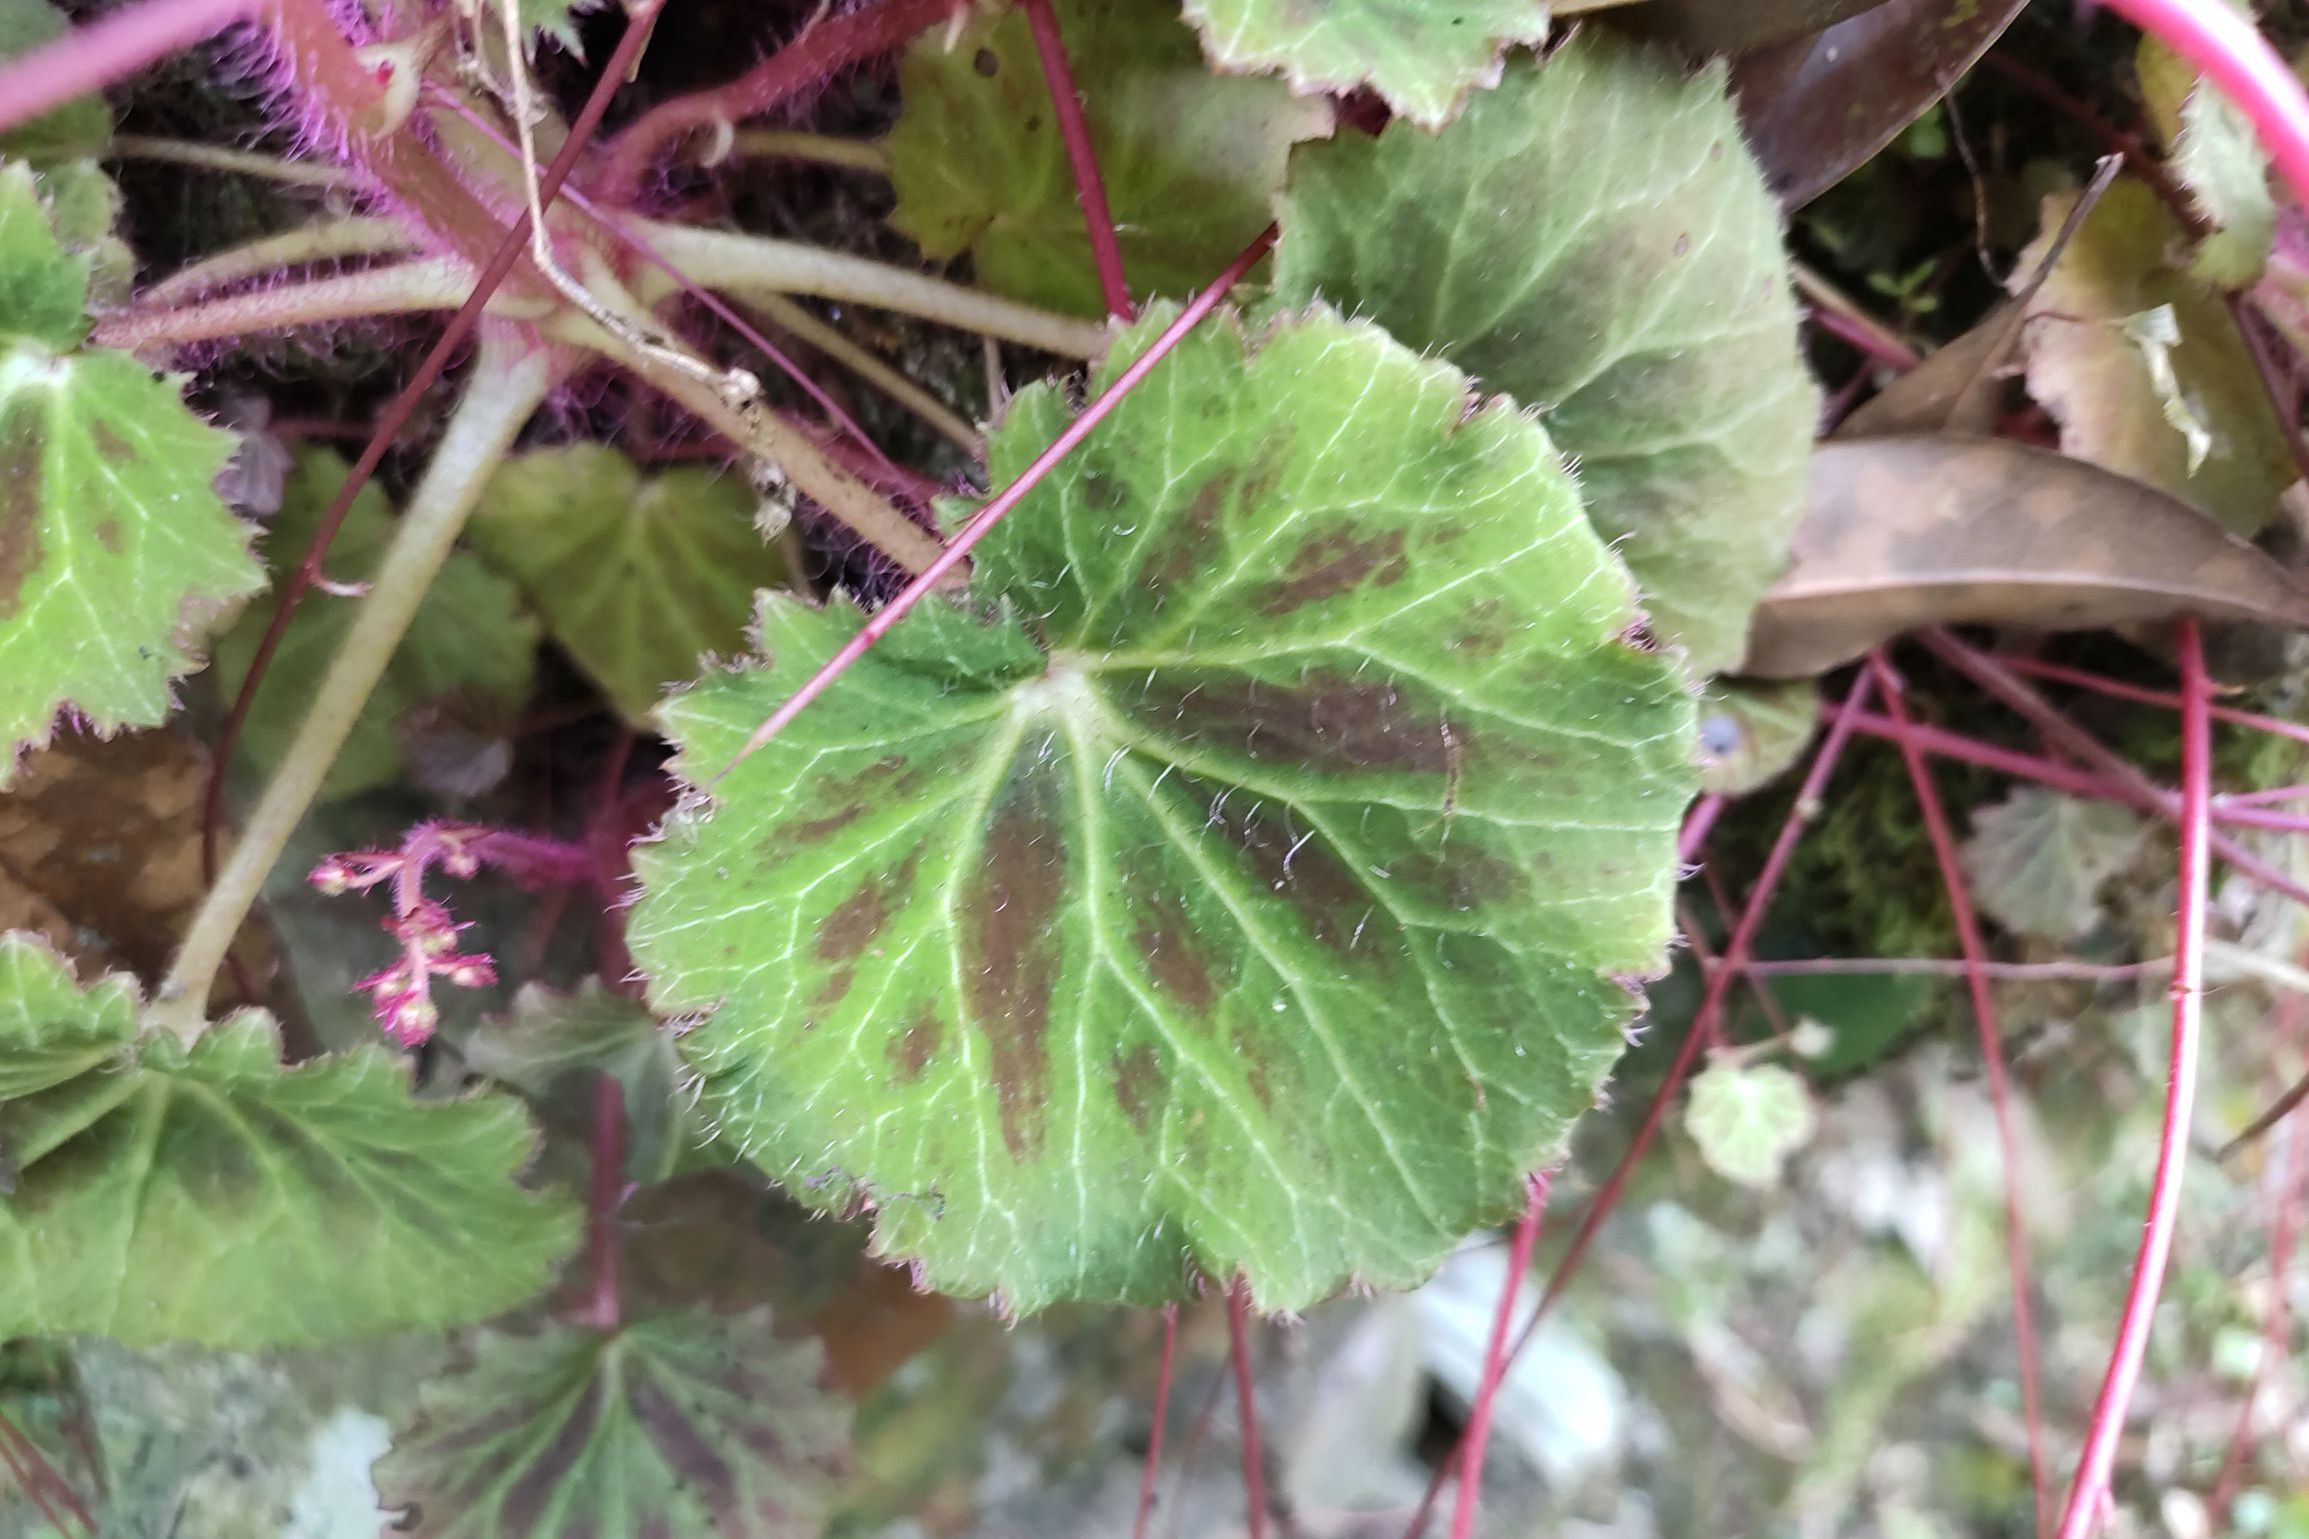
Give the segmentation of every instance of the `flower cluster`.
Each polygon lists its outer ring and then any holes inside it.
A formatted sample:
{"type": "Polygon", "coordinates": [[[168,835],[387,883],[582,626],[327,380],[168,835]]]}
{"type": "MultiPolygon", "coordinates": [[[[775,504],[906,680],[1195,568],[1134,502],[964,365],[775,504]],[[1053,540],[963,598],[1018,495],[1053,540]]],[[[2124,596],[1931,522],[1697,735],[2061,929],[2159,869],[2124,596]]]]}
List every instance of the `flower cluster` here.
{"type": "Polygon", "coordinates": [[[485,987],[497,981],[494,962],[488,955],[457,950],[457,935],[469,926],[457,922],[447,906],[422,894],[421,883],[428,868],[436,864],[451,877],[468,878],[478,873],[490,831],[469,825],[430,823],[413,828],[400,850],[366,850],[328,856],[308,877],[315,889],[332,896],[392,884],[394,910],[382,926],[402,947],[396,963],[359,981],[357,986],[369,994],[377,1021],[387,1034],[407,1046],[426,1041],[439,1024],[440,1013],[430,994],[434,979],[463,988],[485,987]]]}

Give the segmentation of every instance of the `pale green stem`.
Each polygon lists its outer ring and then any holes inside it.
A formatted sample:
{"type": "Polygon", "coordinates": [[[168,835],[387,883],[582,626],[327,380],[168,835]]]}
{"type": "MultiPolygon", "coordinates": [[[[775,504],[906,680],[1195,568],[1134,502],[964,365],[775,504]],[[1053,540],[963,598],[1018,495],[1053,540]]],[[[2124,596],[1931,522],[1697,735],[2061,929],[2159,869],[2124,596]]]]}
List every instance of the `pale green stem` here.
{"type": "Polygon", "coordinates": [[[181,269],[138,296],[144,306],[173,304],[188,297],[254,277],[269,276],[289,266],[354,257],[410,253],[419,247],[399,221],[385,218],[353,217],[312,223],[220,252],[181,269]]]}
{"type": "MultiPolygon", "coordinates": [[[[837,300],[905,314],[1075,358],[1094,358],[1106,352],[1109,338],[1104,324],[1045,310],[908,270],[842,253],[778,239],[636,219],[632,227],[659,256],[693,282],[709,289],[739,292],[762,291],[837,300]]],[[[671,280],[653,272],[641,297],[653,305],[673,293],[671,280]]]]}
{"type": "Polygon", "coordinates": [[[2265,956],[2236,944],[2216,939],[2207,939],[2204,943],[2204,956],[2209,972],[2255,977],[2272,987],[2309,995],[2309,971],[2281,959],[2265,956]]]}
{"type": "MultiPolygon", "coordinates": [[[[770,129],[737,130],[729,141],[728,153],[741,157],[794,159],[836,167],[887,175],[890,167],[889,155],[882,143],[793,130],[770,129]]],[[[709,151],[713,146],[710,137],[705,142],[709,151]]]]}
{"type": "MultiPolygon", "coordinates": [[[[452,259],[426,259],[274,288],[256,290],[157,309],[134,308],[104,316],[93,329],[92,338],[100,345],[131,350],[234,337],[262,331],[404,313],[460,309],[472,290],[472,273],[452,259]]],[[[511,297],[491,299],[489,315],[533,322],[552,312],[552,302],[511,297]]]]}
{"type": "Polygon", "coordinates": [[[245,825],[229,859],[195,916],[150,1012],[152,1020],[188,1042],[203,1030],[207,999],[222,961],[286,843],[307,811],[498,462],[557,380],[548,351],[512,338],[485,336],[464,392],[343,640],[315,691],[306,714],[245,825]]]}
{"type": "Polygon", "coordinates": [[[115,135],[108,143],[107,158],[158,161],[256,177],[291,184],[330,188],[350,188],[362,185],[359,177],[331,164],[296,162],[268,155],[191,142],[136,135],[115,135]]]}
{"type": "Polygon", "coordinates": [[[810,344],[907,409],[974,459],[984,458],[985,448],[983,438],[968,422],[929,391],[832,325],[796,302],[776,294],[760,293],[747,296],[742,302],[775,325],[810,344]]]}

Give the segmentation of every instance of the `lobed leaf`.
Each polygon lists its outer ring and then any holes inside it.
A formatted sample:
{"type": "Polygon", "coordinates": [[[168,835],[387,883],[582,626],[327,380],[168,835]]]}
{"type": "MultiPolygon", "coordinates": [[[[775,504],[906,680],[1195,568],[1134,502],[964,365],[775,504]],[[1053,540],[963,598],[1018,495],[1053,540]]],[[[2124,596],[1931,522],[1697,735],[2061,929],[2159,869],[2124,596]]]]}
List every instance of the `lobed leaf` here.
{"type": "Polygon", "coordinates": [[[1229,71],[1282,71],[1296,91],[1317,95],[1370,86],[1399,117],[1432,129],[1451,119],[1469,95],[1499,82],[1504,49],[1515,43],[1538,43],[1547,36],[1550,9],[1545,0],[1328,0],[1311,6],[1302,0],[1186,0],[1186,15],[1201,31],[1205,51],[1218,66],[1229,71]]]}
{"type": "MultiPolygon", "coordinates": [[[[1087,85],[1082,101],[1131,288],[1139,295],[1186,296],[1198,291],[1267,225],[1292,143],[1331,132],[1329,103],[1295,96],[1279,80],[1213,77],[1173,0],[1056,0],[1071,71],[1087,85]]],[[[889,137],[895,225],[935,261],[970,253],[980,282],[1013,297],[1083,315],[1106,313],[1082,211],[1026,15],[1014,6],[974,24],[953,40],[936,31],[917,40],[899,66],[903,110],[889,137]]]]}
{"type": "Polygon", "coordinates": [[[248,550],[248,531],[212,489],[233,441],[185,408],[177,382],[157,377],[124,352],[85,348],[88,262],[65,251],[31,171],[19,163],[0,164],[0,788],[12,780],[21,749],[46,743],[59,712],[70,711],[98,732],[158,724],[168,712],[173,682],[198,666],[188,644],[217,613],[262,585],[248,550]]]}
{"type": "Polygon", "coordinates": [[[2128,808],[2023,786],[1996,803],[1972,811],[1972,831],[1960,853],[1973,893],[1983,911],[2017,934],[2057,941],[2072,941],[2090,932],[2100,919],[2100,890],[2139,855],[2148,830],[2140,817],[2128,808]]]}
{"type": "Polygon", "coordinates": [[[755,527],[756,497],[745,479],[699,467],[680,467],[645,479],[628,458],[600,444],[577,444],[531,451],[509,458],[494,474],[466,536],[486,561],[517,582],[553,637],[632,723],[645,726],[666,685],[695,676],[702,658],[741,651],[757,589],[786,586],[785,562],[755,527]]]}
{"type": "Polygon", "coordinates": [[[83,989],[41,941],[11,933],[0,938],[0,1127],[14,1182],[0,1197],[0,1334],[105,1334],[136,1345],[177,1340],[219,1346],[309,1343],[483,1319],[541,1292],[575,1235],[569,1207],[523,1191],[515,1181],[533,1137],[518,1103],[499,1096],[423,1103],[412,1098],[405,1063],[375,1048],[284,1068],[270,1018],[250,1011],[222,1022],[187,1049],[167,1034],[139,1035],[134,985],[117,976],[83,989]]]}
{"type": "Polygon", "coordinates": [[[675,1174],[684,1156],[703,1138],[684,1083],[685,1075],[674,1040],[640,1005],[589,980],[578,992],[564,995],[533,984],[521,990],[508,1014],[484,1021],[462,1043],[464,1057],[472,1070],[517,1090],[546,1118],[585,1135],[592,1126],[594,1081],[603,1073],[616,1077],[623,1093],[629,1179],[640,1186],[663,1181],[675,1174]]]}
{"type": "MultiPolygon", "coordinates": [[[[974,609],[939,600],[914,613],[768,747],[723,772],[756,724],[858,628],[857,609],[767,596],[759,622],[766,661],[707,677],[660,712],[696,794],[636,856],[643,892],[629,934],[660,1011],[708,1016],[685,1040],[721,1134],[816,1207],[875,1209],[880,1250],[917,1259],[934,1286],[1031,1309],[1062,1297],[1145,1302],[1178,1296],[1193,1273],[1247,1277],[1262,1307],[1298,1308],[1354,1278],[1385,1286],[1419,1281],[1463,1234],[1516,1208],[1524,1173],[1552,1158],[1617,1054],[1633,1000],[1620,978],[1659,968],[1679,815],[1692,787],[1692,706],[1672,662],[1636,644],[1628,578],[1580,517],[1574,488],[1543,431],[1506,402],[1470,403],[1463,375],[1321,310],[1248,337],[1231,319],[1206,323],[978,548],[974,609]]],[[[1067,425],[1065,396],[1049,385],[1022,392],[990,445],[990,480],[1008,481],[1067,425]]],[[[1090,384],[1102,389],[1171,319],[1160,306],[1119,341],[1090,384]]]]}
{"type": "Polygon", "coordinates": [[[726,1319],[704,1314],[637,1320],[609,1333],[554,1325],[531,1337],[483,1333],[470,1366],[425,1388],[418,1423],[375,1468],[384,1505],[409,1510],[395,1531],[425,1539],[555,1539],[580,1533],[604,1539],[715,1535],[720,1539],[806,1539],[817,1534],[848,1444],[848,1409],[815,1385],[820,1353],[815,1343],[784,1343],[772,1334],[766,1309],[726,1319]]]}
{"type": "Polygon", "coordinates": [[[1760,1189],[1778,1185],[1787,1159],[1811,1139],[1817,1119],[1809,1088],[1801,1075],[1781,1064],[1744,1062],[1731,1056],[1719,1057],[1693,1078],[1685,1125],[1709,1167],[1728,1180],[1760,1189]]]}
{"type": "MultiPolygon", "coordinates": [[[[540,625],[523,611],[516,586],[469,553],[453,552],[435,578],[377,687],[371,693],[324,782],[324,797],[344,797],[399,779],[413,747],[412,730],[447,706],[470,718],[475,736],[505,730],[531,690],[540,625]]],[[[341,597],[315,593],[302,604],[286,631],[244,726],[240,745],[252,763],[268,768],[286,752],[319,681],[353,622],[357,607],[341,597]]],[[[301,560],[349,468],[333,450],[306,449],[298,455],[285,484],[281,508],[269,524],[266,548],[280,571],[301,560]]],[[[361,581],[380,563],[394,531],[393,515],[383,492],[373,482],[361,489],[331,546],[326,569],[339,580],[361,581]]],[[[215,646],[220,688],[234,690],[244,678],[275,608],[270,601],[253,606],[215,646]]]]}
{"type": "Polygon", "coordinates": [[[1629,562],[1656,627],[1687,649],[1696,672],[1716,672],[1737,658],[1751,607],[1780,570],[1802,505],[1804,473],[1815,426],[1815,395],[1800,357],[1776,210],[1743,146],[1719,68],[1688,79],[1665,55],[1585,32],[1543,64],[1520,64],[1441,135],[1397,123],[1376,138],[1344,138],[1295,151],[1275,284],[1288,303],[1318,297],[1377,322],[1410,347],[1436,350],[1484,383],[1536,409],[1576,470],[1590,520],[1629,562]]]}

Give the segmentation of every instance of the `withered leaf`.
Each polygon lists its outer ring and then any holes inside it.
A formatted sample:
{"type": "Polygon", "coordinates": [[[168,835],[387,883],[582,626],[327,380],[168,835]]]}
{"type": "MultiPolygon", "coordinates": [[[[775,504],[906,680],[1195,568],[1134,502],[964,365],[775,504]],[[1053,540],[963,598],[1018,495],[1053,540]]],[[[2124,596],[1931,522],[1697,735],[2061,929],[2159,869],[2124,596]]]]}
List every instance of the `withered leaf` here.
{"type": "Polygon", "coordinates": [[[1703,55],[1734,55],[1812,34],[1882,4],[1885,0],[1650,0],[1647,4],[1629,8],[1616,19],[1644,34],[1703,55]]]}
{"type": "Polygon", "coordinates": [[[1793,564],[1759,606],[1741,673],[1790,678],[1825,671],[1902,632],[1933,624],[1992,621],[2052,630],[2090,629],[2181,615],[2309,628],[2309,586],[2263,553],[2163,491],[2058,454],[2001,439],[1910,436],[1824,444],[1813,459],[1807,516],[1796,537],[1793,564]]]}

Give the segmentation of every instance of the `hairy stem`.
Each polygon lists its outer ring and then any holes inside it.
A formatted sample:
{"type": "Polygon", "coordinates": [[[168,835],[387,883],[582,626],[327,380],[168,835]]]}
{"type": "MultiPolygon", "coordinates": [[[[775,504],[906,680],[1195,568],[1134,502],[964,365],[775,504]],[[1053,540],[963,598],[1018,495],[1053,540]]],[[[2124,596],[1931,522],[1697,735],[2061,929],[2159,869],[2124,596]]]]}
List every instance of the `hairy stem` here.
{"type": "Polygon", "coordinates": [[[287,184],[331,188],[355,188],[360,179],[338,167],[322,163],[295,161],[266,154],[195,142],[132,134],[114,134],[106,147],[106,158],[168,163],[232,174],[240,174],[287,184]]]}
{"type": "MultiPolygon", "coordinates": [[[[429,258],[275,288],[254,290],[161,309],[135,308],[106,316],[93,328],[92,339],[102,345],[130,350],[178,345],[309,325],[458,308],[474,290],[470,271],[450,259],[429,258]]],[[[490,314],[534,322],[551,312],[542,302],[507,297],[491,304],[490,314]]]]}
{"type": "Polygon", "coordinates": [[[1075,183],[1104,303],[1110,316],[1126,320],[1133,311],[1116,231],[1083,107],[1065,51],[1058,20],[1049,0],[1022,0],[1054,109],[1054,113],[1075,183]]]}
{"type": "Polygon", "coordinates": [[[696,132],[724,130],[747,118],[764,115],[803,90],[816,86],[835,74],[893,49],[955,14],[967,0],[876,0],[844,15],[824,17],[744,75],[721,87],[662,103],[627,128],[611,144],[596,189],[615,202],[630,202],[639,192],[655,157],[671,144],[696,132]]]}
{"type": "Polygon", "coordinates": [[[818,349],[828,357],[911,412],[974,460],[984,459],[984,438],[963,418],[923,386],[797,302],[780,295],[764,293],[751,296],[745,302],[770,323],[818,349]]]}
{"type": "Polygon", "coordinates": [[[847,138],[799,130],[779,129],[749,129],[734,134],[729,153],[742,158],[782,158],[885,175],[889,172],[889,154],[879,141],[847,138]]]}
{"type": "Polygon", "coordinates": [[[1531,1259],[1548,1199],[1550,1175],[1544,1171],[1529,1178],[1527,1205],[1511,1240],[1507,1272],[1496,1306],[1480,1374],[1467,1425],[1451,1530],[1452,1539],[1472,1539],[1480,1506],[1481,1477],[1490,1434],[1493,1406],[1505,1373],[1505,1350],[1514,1319],[1514,1307],[1529,1271],[1531,1259]]]}
{"type": "Polygon", "coordinates": [[[1162,1307],[1163,1335],[1148,1446],[1144,1459],[1132,1530],[1132,1539],[1145,1539],[1154,1504],[1177,1351],[1178,1309],[1174,1302],[1162,1307]]]}
{"type": "Polygon", "coordinates": [[[233,853],[192,921],[153,1007],[153,1018],[188,1041],[202,1030],[205,1003],[216,972],[284,846],[309,806],[457,537],[492,470],[556,381],[549,353],[511,338],[488,336],[427,471],[412,495],[350,628],[315,692],[312,704],[248,820],[233,853]]]}
{"type": "Polygon", "coordinates": [[[140,294],[142,306],[170,305],[195,295],[253,278],[271,276],[286,267],[355,257],[409,254],[421,248],[397,219],[373,217],[349,217],[315,222],[222,251],[183,268],[140,294]]]}
{"type": "Polygon", "coordinates": [[[1264,1539],[1267,1507],[1263,1454],[1248,1336],[1248,1287],[1240,1278],[1230,1286],[1227,1297],[1231,1360],[1238,1401],[1249,1539],[1264,1539]]]}
{"type": "MultiPolygon", "coordinates": [[[[1104,353],[1108,339],[1104,325],[1041,309],[950,282],[856,256],[773,238],[638,219],[630,221],[634,232],[667,261],[703,288],[735,292],[759,291],[824,298],[898,312],[1074,358],[1092,358],[1104,353]]],[[[643,285],[638,296],[651,305],[670,294],[669,288],[643,285]]]]}
{"type": "Polygon", "coordinates": [[[2178,625],[2184,707],[2182,718],[2183,775],[2179,862],[2179,895],[2166,1108],[2145,1224],[2116,1338],[2057,1533],[2058,1539],[2087,1539],[2102,1513],[2118,1443],[2137,1382],[2177,1223],[2182,1175],[2186,1162],[2198,1067],[2210,844],[2210,693],[2197,621],[2185,618],[2178,625]]]}

